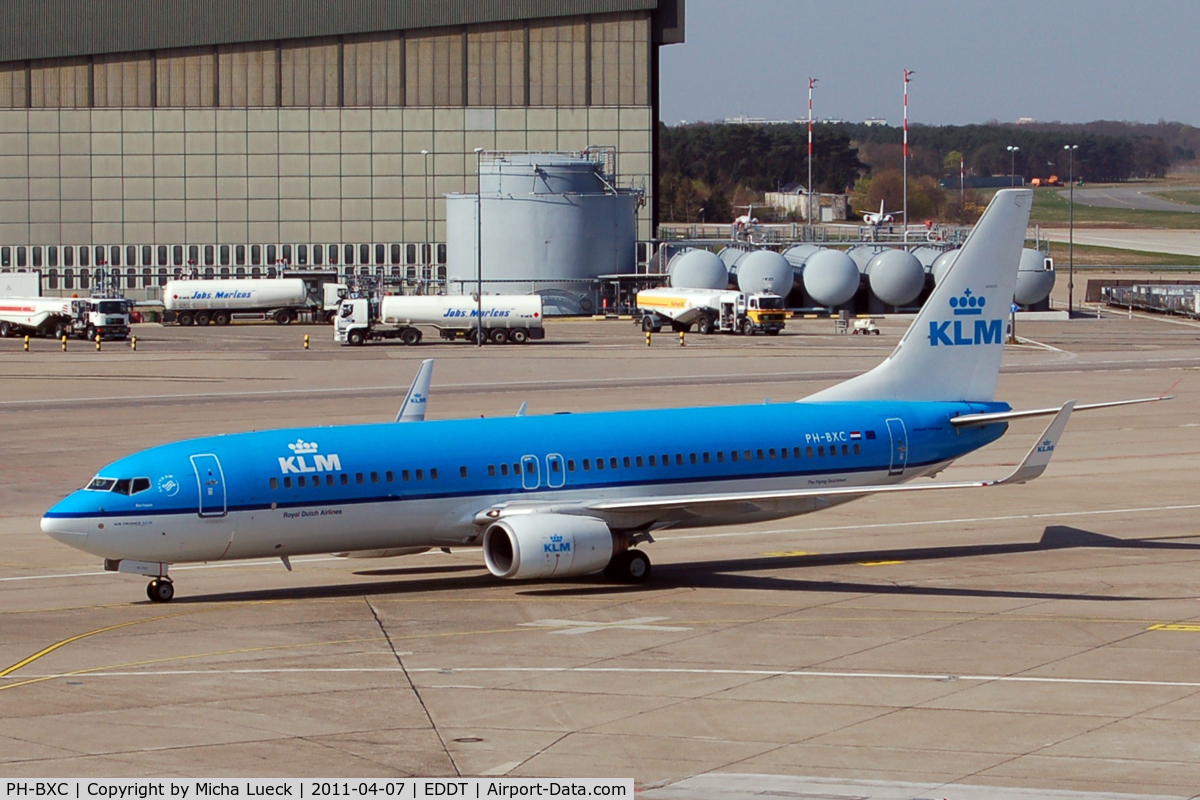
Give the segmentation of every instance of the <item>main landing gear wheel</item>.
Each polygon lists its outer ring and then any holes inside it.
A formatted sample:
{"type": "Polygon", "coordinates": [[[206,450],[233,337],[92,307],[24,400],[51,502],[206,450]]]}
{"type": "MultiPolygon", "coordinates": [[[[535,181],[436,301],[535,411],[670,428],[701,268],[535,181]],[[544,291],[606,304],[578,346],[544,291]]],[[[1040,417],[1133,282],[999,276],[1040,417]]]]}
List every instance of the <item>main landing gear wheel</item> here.
{"type": "Polygon", "coordinates": [[[638,584],[643,583],[647,580],[651,572],[651,561],[644,551],[634,549],[630,549],[614,557],[604,571],[605,576],[612,580],[624,583],[638,584]]]}
{"type": "Polygon", "coordinates": [[[156,578],[149,583],[147,587],[147,595],[152,602],[163,603],[171,601],[174,595],[173,583],[168,578],[156,578]]]}

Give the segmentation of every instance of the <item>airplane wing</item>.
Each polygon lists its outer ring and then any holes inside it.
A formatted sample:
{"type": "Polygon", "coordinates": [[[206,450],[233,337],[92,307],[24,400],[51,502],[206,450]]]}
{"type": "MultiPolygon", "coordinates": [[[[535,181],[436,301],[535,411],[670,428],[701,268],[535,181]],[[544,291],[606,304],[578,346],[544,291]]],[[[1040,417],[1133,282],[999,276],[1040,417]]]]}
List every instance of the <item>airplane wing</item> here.
{"type": "Polygon", "coordinates": [[[1037,478],[1044,472],[1074,408],[1074,400],[1063,405],[1018,466],[1001,479],[933,483],[819,487],[806,489],[628,498],[594,501],[571,507],[517,504],[487,510],[476,516],[477,524],[484,524],[512,513],[524,514],[546,512],[585,514],[622,520],[651,516],[660,522],[727,513],[749,513],[787,509],[795,513],[818,509],[867,495],[954,489],[981,488],[1028,482],[1037,478]]]}
{"type": "MultiPolygon", "coordinates": [[[[1047,416],[1058,413],[1061,409],[1054,407],[1040,409],[973,414],[963,415],[950,419],[951,424],[959,428],[980,426],[1000,422],[1006,422],[1011,420],[1047,416]]],[[[1151,403],[1174,399],[1171,395],[1163,395],[1158,397],[1116,401],[1079,405],[1074,408],[1075,412],[1138,404],[1151,403]]]]}
{"type": "Polygon", "coordinates": [[[434,359],[426,359],[422,363],[398,412],[395,422],[415,422],[424,421],[427,401],[431,380],[434,359]]]}

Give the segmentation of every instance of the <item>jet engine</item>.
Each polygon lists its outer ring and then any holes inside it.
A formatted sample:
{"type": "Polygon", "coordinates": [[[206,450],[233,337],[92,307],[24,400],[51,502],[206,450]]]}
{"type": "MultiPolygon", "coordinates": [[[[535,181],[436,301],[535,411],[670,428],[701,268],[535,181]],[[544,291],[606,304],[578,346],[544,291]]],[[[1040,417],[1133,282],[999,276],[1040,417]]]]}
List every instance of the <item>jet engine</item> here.
{"type": "Polygon", "coordinates": [[[483,548],[486,565],[492,574],[500,578],[533,579],[553,577],[571,577],[600,571],[610,563],[614,548],[613,537],[606,523],[596,518],[558,514],[531,514],[503,518],[491,524],[484,533],[483,548]]]}

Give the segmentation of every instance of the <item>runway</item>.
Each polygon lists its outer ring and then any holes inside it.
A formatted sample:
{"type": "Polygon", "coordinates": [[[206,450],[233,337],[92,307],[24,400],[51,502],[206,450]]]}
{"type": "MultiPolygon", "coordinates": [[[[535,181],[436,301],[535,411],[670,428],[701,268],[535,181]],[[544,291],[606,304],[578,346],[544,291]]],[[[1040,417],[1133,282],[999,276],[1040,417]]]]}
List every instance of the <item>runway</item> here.
{"type": "MultiPolygon", "coordinates": [[[[40,534],[40,513],[116,457],[165,441],[237,430],[389,420],[421,358],[437,357],[429,408],[432,418],[513,414],[527,400],[529,413],[789,401],[876,364],[890,352],[906,322],[887,319],[881,337],[836,336],[830,320],[796,320],[780,337],[657,337],[650,348],[629,322],[552,322],[546,345],[337,348],[322,328],[141,329],[138,352],[105,343],[104,352],[0,339],[0,412],[7,438],[0,476],[0,767],[7,776],[478,776],[634,777],[645,797],[771,797],[1197,796],[1200,791],[1200,498],[1194,477],[1200,464],[1200,331],[1152,319],[1115,317],[1021,324],[1019,332],[1035,343],[1008,350],[999,395],[1018,408],[1156,395],[1179,381],[1176,401],[1075,415],[1045,477],[1027,485],[925,497],[875,497],[795,520],[656,535],[653,581],[633,589],[586,577],[554,583],[501,583],[490,577],[472,549],[366,562],[319,556],[293,559],[294,572],[271,560],[176,567],[176,602],[151,606],[139,578],[102,572],[97,562],[40,534]]],[[[999,476],[1020,459],[1041,428],[1032,420],[940,476],[947,481],[999,476]]]]}

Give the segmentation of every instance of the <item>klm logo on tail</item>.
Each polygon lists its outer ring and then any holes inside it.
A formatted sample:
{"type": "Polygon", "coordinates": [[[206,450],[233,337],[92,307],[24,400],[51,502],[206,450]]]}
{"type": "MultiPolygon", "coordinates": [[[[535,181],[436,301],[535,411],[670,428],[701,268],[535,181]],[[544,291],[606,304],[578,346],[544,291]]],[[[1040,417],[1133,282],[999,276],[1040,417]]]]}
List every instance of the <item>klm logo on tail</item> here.
{"type": "MultiPolygon", "coordinates": [[[[929,321],[929,339],[932,346],[967,346],[997,344],[1002,343],[1003,329],[1002,319],[987,320],[983,319],[968,320],[956,319],[948,321],[929,321]]],[[[955,317],[982,317],[986,303],[986,298],[973,294],[969,288],[964,291],[963,296],[950,298],[949,304],[955,317]]]]}

